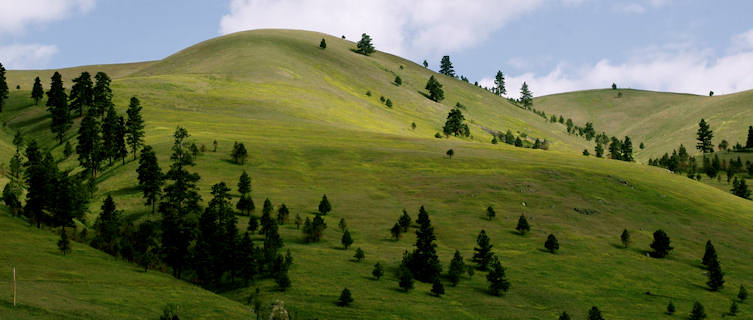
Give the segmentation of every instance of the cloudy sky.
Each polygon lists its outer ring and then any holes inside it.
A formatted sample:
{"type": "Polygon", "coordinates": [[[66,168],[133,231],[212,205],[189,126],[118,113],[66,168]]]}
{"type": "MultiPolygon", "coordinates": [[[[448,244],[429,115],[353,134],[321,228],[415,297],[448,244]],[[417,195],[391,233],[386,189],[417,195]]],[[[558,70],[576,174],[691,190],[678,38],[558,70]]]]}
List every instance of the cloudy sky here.
{"type": "Polygon", "coordinates": [[[357,40],[364,31],[372,36],[377,49],[399,55],[417,62],[427,60],[435,70],[442,55],[450,55],[458,73],[485,84],[491,84],[491,76],[501,69],[508,79],[509,94],[515,98],[520,84],[526,80],[536,95],[609,86],[613,81],[622,87],[705,94],[712,90],[717,94],[732,93],[753,88],[753,1],[663,0],[445,0],[385,1],[303,0],[128,0],[0,0],[0,62],[10,69],[53,68],[90,64],[128,62],[159,59],[202,40],[237,31],[260,28],[289,28],[313,30],[357,40]]]}

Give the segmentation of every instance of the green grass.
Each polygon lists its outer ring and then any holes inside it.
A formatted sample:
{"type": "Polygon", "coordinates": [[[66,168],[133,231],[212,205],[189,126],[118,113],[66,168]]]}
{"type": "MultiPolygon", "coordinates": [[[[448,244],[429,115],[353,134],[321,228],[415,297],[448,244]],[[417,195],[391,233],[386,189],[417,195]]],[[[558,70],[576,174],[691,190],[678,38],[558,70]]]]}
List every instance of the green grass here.
{"type": "MultiPolygon", "coordinates": [[[[726,311],[740,284],[752,288],[750,264],[753,214],[751,203],[716,188],[653,167],[578,155],[587,144],[583,139],[566,135],[563,125],[554,124],[471,85],[440,76],[448,99],[434,104],[420,94],[430,71],[413,63],[379,52],[367,58],[350,51],[354,43],[312,32],[267,30],[239,33],[213,39],[113,79],[115,102],[122,113],[131,94],[141,99],[147,124],[147,143],[155,147],[163,168],[167,167],[173,131],[178,124],[187,128],[195,141],[211,150],[212,140],[219,141],[219,151],[202,153],[193,169],[201,175],[200,189],[206,203],[210,186],[223,180],[233,187],[244,168],[253,179],[253,197],[258,207],[268,196],[274,205],[287,204],[293,217],[310,215],[325,192],[333,206],[322,242],[308,245],[292,224],[281,226],[281,235],[296,260],[289,273],[294,285],[285,293],[276,292],[272,280],[261,280],[253,286],[220,293],[242,303],[258,285],[266,301],[284,300],[289,311],[300,318],[353,319],[489,319],[548,319],[565,310],[579,320],[593,304],[600,308],[608,319],[658,319],[671,299],[678,308],[678,316],[687,315],[694,301],[701,301],[713,319],[726,311]],[[430,285],[419,283],[411,293],[400,292],[394,273],[404,250],[413,250],[413,230],[399,241],[390,240],[389,230],[405,207],[415,220],[419,205],[426,205],[437,234],[438,253],[446,270],[456,248],[469,261],[478,231],[486,229],[513,285],[505,297],[489,296],[484,272],[447,289],[442,299],[429,295],[430,285]],[[510,129],[553,140],[552,151],[521,149],[502,144],[492,145],[481,126],[497,130],[510,129]],[[699,262],[707,238],[715,242],[728,284],[721,292],[708,292],[699,262]],[[456,100],[467,106],[466,117],[472,121],[472,139],[437,139],[433,137],[456,100]],[[669,258],[659,260],[645,257],[653,230],[665,229],[675,248],[669,258]],[[244,142],[251,156],[243,167],[228,162],[233,141],[244,142]],[[336,222],[345,217],[355,242],[349,250],[341,250],[336,222]],[[524,237],[513,232],[518,215],[528,215],[533,231],[524,237]],[[340,308],[335,303],[344,286],[350,289],[355,300],[351,307],[340,308]],[[543,251],[547,234],[555,233],[562,249],[555,255],[543,251]],[[619,249],[619,235],[624,227],[633,232],[633,247],[619,249]],[[386,274],[379,282],[370,278],[374,263],[383,262],[386,274]],[[356,264],[351,257],[359,246],[366,252],[366,261],[356,264]],[[498,218],[489,222],[483,216],[488,205],[494,206],[498,218]],[[382,94],[396,104],[391,110],[378,102],[382,94]],[[587,217],[573,208],[592,209],[599,213],[587,217]],[[320,37],[327,37],[327,50],[318,49],[320,37]],[[391,84],[396,73],[403,79],[402,87],[391,84]],[[444,155],[450,147],[456,151],[451,160],[444,155]]],[[[17,127],[44,142],[59,158],[62,148],[55,145],[42,107],[29,107],[28,90],[13,91],[8,112],[0,115],[6,126],[0,137],[0,151],[8,158],[12,151],[8,142],[17,127]]],[[[149,218],[136,185],[135,161],[105,169],[86,222],[91,226],[103,198],[112,193],[119,207],[135,218],[149,218]]],[[[25,246],[22,234],[41,234],[49,243],[30,244],[25,254],[40,261],[37,268],[52,268],[58,259],[69,259],[72,269],[87,270],[86,253],[107,259],[105,255],[86,249],[64,258],[55,252],[54,235],[25,227],[21,222],[4,218],[25,246]]],[[[101,285],[89,288],[62,283],[58,285],[76,305],[93,291],[110,292],[115,297],[141,292],[138,288],[101,285]]],[[[191,286],[170,279],[166,274],[136,272],[134,267],[117,262],[124,283],[140,275],[174,281],[176,288],[191,286]]],[[[132,310],[129,316],[153,318],[155,313],[91,302],[104,310],[132,310]]],[[[49,319],[67,314],[65,306],[41,301],[49,319]]],[[[221,310],[218,300],[195,298],[195,304],[221,310]]],[[[753,317],[753,307],[741,303],[740,317],[753,317]]],[[[60,166],[72,168],[77,162],[68,158],[60,166]]],[[[10,80],[22,74],[10,71],[10,80]]]]}

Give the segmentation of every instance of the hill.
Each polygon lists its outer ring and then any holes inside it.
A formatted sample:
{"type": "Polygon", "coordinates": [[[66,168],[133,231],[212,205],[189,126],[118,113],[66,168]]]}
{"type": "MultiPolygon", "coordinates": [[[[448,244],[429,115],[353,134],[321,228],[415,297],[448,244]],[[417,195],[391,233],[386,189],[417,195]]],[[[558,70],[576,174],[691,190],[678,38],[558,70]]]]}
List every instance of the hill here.
{"type": "Polygon", "coordinates": [[[648,158],[656,158],[675,149],[682,143],[690,151],[694,151],[696,133],[700,119],[703,118],[711,124],[714,135],[713,141],[715,146],[725,138],[731,146],[738,142],[745,144],[748,126],[753,125],[749,120],[753,114],[752,104],[753,98],[753,90],[711,97],[683,94],[624,89],[615,90],[603,89],[556,94],[535,98],[535,107],[551,114],[561,114],[579,124],[592,121],[598,132],[605,131],[608,135],[621,137],[630,136],[636,146],[643,141],[646,147],[643,151],[636,148],[636,158],[644,163],[648,158]]]}
{"type": "MultiPolygon", "coordinates": [[[[580,319],[594,304],[610,319],[660,318],[671,300],[686,315],[695,300],[703,303],[711,316],[726,311],[740,284],[753,288],[748,276],[753,270],[750,264],[753,210],[749,202],[704,184],[645,165],[580,156],[579,152],[589,145],[583,139],[567,135],[561,124],[553,124],[467,83],[441,76],[404,59],[379,52],[368,57],[351,52],[354,43],[318,33],[286,30],[260,30],[234,34],[207,41],[113,78],[114,101],[121,113],[132,95],[141,99],[147,124],[146,143],[155,147],[162,167],[167,168],[174,128],[183,125],[197,144],[207,146],[192,169],[201,176],[200,189],[206,205],[211,184],[224,181],[233,186],[244,169],[253,178],[253,198],[258,208],[266,197],[276,206],[286,204],[293,216],[312,217],[319,199],[326,193],[334,209],[324,218],[328,226],[320,243],[305,244],[300,230],[289,222],[279,229],[295,260],[289,273],[294,285],[285,293],[278,292],[272,280],[261,280],[248,287],[222,291],[221,295],[243,303],[258,286],[266,300],[283,299],[291,313],[301,318],[353,319],[555,318],[563,310],[580,319]],[[455,250],[459,250],[469,264],[477,234],[486,229],[511,281],[511,289],[504,297],[489,296],[484,272],[463,280],[440,299],[429,294],[430,284],[417,283],[415,290],[403,294],[394,275],[404,251],[413,249],[415,228],[398,241],[391,240],[389,230],[405,207],[414,220],[420,205],[425,205],[437,234],[437,250],[445,271],[455,250]],[[699,262],[707,238],[715,242],[728,282],[721,292],[708,292],[699,262]],[[491,136],[484,129],[518,131],[553,141],[551,150],[536,150],[489,143],[491,136]],[[434,138],[454,102],[465,104],[473,138],[434,138]],[[666,260],[646,257],[652,233],[658,229],[666,230],[675,248],[666,260]],[[433,73],[444,86],[447,98],[441,103],[430,102],[422,93],[427,78],[433,73]],[[236,140],[249,148],[249,162],[242,166],[229,162],[229,153],[236,140]],[[345,219],[355,242],[349,250],[341,249],[338,220],[345,219]],[[532,231],[523,237],[513,230],[521,213],[530,218],[532,231]],[[349,308],[334,304],[344,286],[352,290],[355,301],[349,308]],[[555,255],[542,249],[549,233],[557,234],[561,250],[555,255]],[[619,235],[625,227],[633,233],[632,248],[620,248],[619,235]],[[385,276],[377,281],[369,275],[376,261],[385,265],[385,276]],[[357,246],[366,252],[365,263],[351,260],[357,246]],[[496,220],[483,218],[488,205],[498,211],[496,220]],[[393,100],[393,109],[379,102],[380,95],[393,100]],[[322,36],[328,41],[325,51],[317,47],[322,36]],[[400,87],[391,83],[396,74],[404,80],[400,87]],[[218,152],[211,152],[213,140],[218,141],[218,152]],[[449,148],[456,152],[451,159],[444,155],[449,148]]],[[[11,93],[10,106],[0,116],[5,125],[0,141],[3,154],[11,155],[10,140],[16,128],[41,141],[61,160],[62,149],[52,137],[44,107],[32,106],[25,86],[11,93]]],[[[116,164],[103,171],[86,221],[94,221],[103,198],[110,193],[124,212],[136,222],[150,217],[136,186],[136,160],[116,164]]],[[[29,250],[28,255],[54,255],[54,249],[29,250]]],[[[85,260],[79,251],[56,259],[85,260]]],[[[61,167],[74,168],[78,163],[72,158],[60,162],[61,167]]],[[[9,84],[27,72],[10,71],[9,84]]],[[[743,304],[739,316],[750,317],[753,311],[743,304]]],[[[51,318],[66,311],[60,307],[50,307],[51,318]]],[[[76,123],[65,138],[74,143],[76,123]]],[[[70,296],[84,295],[87,291],[69,290],[70,296]]],[[[245,229],[247,218],[240,217],[239,228],[245,229]]],[[[53,243],[39,243],[38,248],[50,248],[53,243]]],[[[216,301],[200,299],[209,307],[216,301]]],[[[83,67],[93,73],[99,69],[83,67]]]]}

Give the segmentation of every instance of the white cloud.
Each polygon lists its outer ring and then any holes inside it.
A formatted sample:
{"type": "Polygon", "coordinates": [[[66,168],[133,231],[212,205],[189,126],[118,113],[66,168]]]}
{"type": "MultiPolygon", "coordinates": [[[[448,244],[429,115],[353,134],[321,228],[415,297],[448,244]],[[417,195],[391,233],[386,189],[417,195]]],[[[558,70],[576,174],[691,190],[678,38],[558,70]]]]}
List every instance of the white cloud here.
{"type": "Polygon", "coordinates": [[[12,45],[0,46],[0,59],[6,69],[22,69],[45,68],[51,57],[59,51],[56,45],[27,44],[10,44],[12,45]]]}
{"type": "Polygon", "coordinates": [[[624,3],[620,4],[615,4],[612,8],[613,11],[631,14],[641,14],[645,12],[645,8],[641,5],[636,3],[624,3]]]}
{"type": "Polygon", "coordinates": [[[73,13],[86,13],[94,7],[95,0],[0,0],[0,34],[23,32],[28,26],[62,19],[73,13]]]}
{"type": "Polygon", "coordinates": [[[732,45],[731,49],[734,51],[740,51],[753,49],[753,29],[748,31],[734,36],[732,40],[732,45]]]}
{"type": "Polygon", "coordinates": [[[352,40],[360,39],[361,33],[367,33],[372,36],[376,49],[413,58],[419,58],[425,55],[434,56],[450,53],[477,44],[506,23],[542,5],[544,0],[517,1],[513,0],[490,0],[468,1],[437,0],[397,1],[380,0],[368,1],[328,0],[232,0],[229,13],[221,18],[220,33],[225,34],[244,30],[266,28],[286,28],[318,31],[338,36],[343,35],[352,40]]]}

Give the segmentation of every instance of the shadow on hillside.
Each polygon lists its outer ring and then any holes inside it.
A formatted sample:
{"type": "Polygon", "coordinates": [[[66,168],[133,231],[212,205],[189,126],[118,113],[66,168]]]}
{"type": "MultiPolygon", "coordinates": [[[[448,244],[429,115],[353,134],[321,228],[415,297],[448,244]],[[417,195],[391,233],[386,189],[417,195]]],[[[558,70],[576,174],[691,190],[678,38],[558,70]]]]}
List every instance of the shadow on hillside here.
{"type": "Polygon", "coordinates": [[[109,195],[116,196],[120,196],[134,194],[138,193],[141,189],[137,186],[129,186],[131,187],[126,187],[109,192],[109,195]]]}
{"type": "Polygon", "coordinates": [[[417,92],[418,93],[425,97],[425,98],[430,99],[432,98],[426,93],[419,90],[415,92],[417,92]]]}

